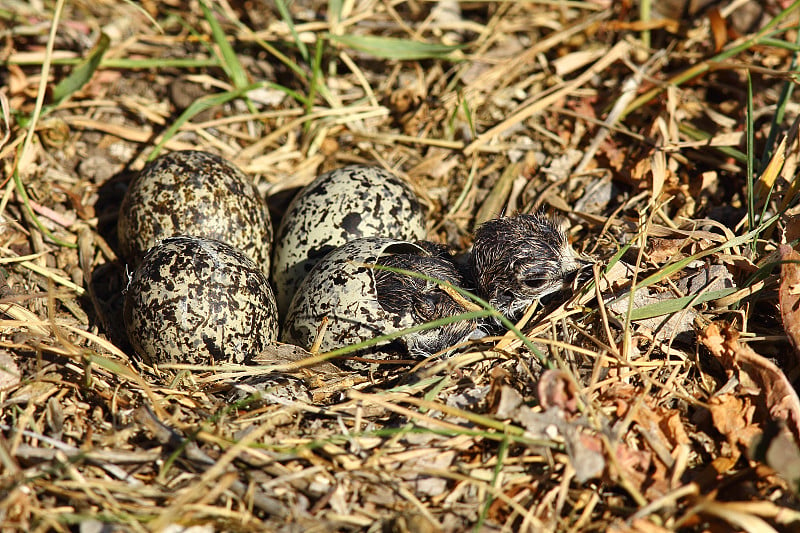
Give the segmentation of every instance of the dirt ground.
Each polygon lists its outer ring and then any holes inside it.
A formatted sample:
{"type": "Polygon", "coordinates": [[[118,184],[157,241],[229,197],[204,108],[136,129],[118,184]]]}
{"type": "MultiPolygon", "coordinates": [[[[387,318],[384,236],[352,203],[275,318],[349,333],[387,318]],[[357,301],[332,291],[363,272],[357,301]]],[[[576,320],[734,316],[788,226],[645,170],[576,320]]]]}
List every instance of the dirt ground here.
{"type": "Polygon", "coordinates": [[[800,403],[795,389],[800,359],[798,160],[800,1],[588,1],[264,0],[0,1],[1,62],[0,339],[0,531],[795,531],[800,529],[800,403]],[[389,168],[409,183],[425,205],[428,239],[465,251],[478,224],[503,214],[544,211],[562,222],[576,251],[595,262],[592,278],[564,299],[531,309],[512,331],[461,348],[452,357],[378,365],[370,372],[349,371],[288,345],[270,347],[251,365],[147,365],[130,349],[120,310],[130,270],[119,250],[115,222],[130,180],[156,155],[185,148],[216,153],[241,168],[267,200],[276,228],[293,194],[319,174],[354,162],[389,168]]]}

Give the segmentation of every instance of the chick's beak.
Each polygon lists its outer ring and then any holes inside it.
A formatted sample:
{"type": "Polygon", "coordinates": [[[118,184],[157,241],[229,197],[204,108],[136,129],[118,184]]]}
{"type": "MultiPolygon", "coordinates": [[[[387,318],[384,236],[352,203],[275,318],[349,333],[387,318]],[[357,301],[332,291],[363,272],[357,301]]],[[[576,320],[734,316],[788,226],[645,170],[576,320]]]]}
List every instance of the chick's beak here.
{"type": "Polygon", "coordinates": [[[573,254],[566,263],[563,268],[565,285],[572,285],[576,283],[581,284],[592,278],[592,270],[591,268],[594,263],[594,261],[578,256],[573,251],[573,254]]]}

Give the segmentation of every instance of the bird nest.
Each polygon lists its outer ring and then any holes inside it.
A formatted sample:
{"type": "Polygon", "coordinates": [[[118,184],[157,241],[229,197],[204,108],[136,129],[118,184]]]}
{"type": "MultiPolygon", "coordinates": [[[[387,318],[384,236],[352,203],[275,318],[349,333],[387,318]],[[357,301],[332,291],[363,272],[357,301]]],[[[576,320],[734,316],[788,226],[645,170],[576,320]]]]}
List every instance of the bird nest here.
{"type": "Polygon", "coordinates": [[[798,105],[793,97],[800,3],[776,0],[724,2],[541,2],[206,1],[58,2],[12,2],[0,10],[4,36],[3,61],[0,229],[0,521],[3,531],[91,530],[105,523],[120,531],[172,530],[193,525],[208,530],[524,531],[793,530],[799,525],[800,404],[792,382],[797,375],[798,315],[798,105]],[[547,211],[563,220],[574,249],[595,261],[593,272],[565,298],[534,307],[495,337],[460,347],[449,357],[384,362],[363,372],[341,370],[333,355],[280,344],[261,353],[253,365],[145,365],[126,344],[119,308],[126,278],[114,230],[121,199],[133,174],[159,153],[182,149],[209,150],[235,163],[250,177],[279,219],[294,191],[324,171],[354,163],[378,164],[399,173],[427,204],[429,239],[465,250],[477,224],[505,213],[547,211]]]}

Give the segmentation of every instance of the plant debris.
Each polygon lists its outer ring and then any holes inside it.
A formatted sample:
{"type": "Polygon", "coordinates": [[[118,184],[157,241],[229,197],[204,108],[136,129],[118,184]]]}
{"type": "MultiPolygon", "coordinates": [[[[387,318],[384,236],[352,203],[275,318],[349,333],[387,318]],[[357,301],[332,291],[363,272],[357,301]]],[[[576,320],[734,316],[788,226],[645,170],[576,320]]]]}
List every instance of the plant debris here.
{"type": "Polygon", "coordinates": [[[1,531],[320,531],[794,531],[800,527],[800,404],[798,393],[800,195],[797,84],[800,0],[568,2],[402,1],[386,2],[148,0],[144,2],[6,2],[0,9],[2,77],[0,127],[0,505],[1,531]],[[120,205],[132,176],[162,152],[187,149],[211,151],[240,167],[267,201],[277,224],[295,192],[323,172],[351,164],[379,165],[400,175],[425,203],[427,238],[466,252],[479,223],[501,215],[546,212],[561,220],[573,249],[594,262],[591,279],[577,279],[569,294],[534,305],[503,335],[466,342],[446,357],[389,361],[362,372],[344,370],[330,354],[272,345],[248,365],[144,364],[125,339],[121,305],[132,268],[121,260],[115,229],[120,205]]]}

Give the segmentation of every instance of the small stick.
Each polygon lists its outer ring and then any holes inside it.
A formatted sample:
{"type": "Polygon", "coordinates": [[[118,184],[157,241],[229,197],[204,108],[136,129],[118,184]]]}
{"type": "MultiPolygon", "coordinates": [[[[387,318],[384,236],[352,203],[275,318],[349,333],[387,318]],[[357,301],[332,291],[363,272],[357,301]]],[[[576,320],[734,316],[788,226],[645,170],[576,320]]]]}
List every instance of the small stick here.
{"type": "Polygon", "coordinates": [[[315,339],[309,351],[313,355],[317,355],[319,351],[326,331],[328,326],[329,320],[327,316],[323,317],[316,334],[315,339]]]}

